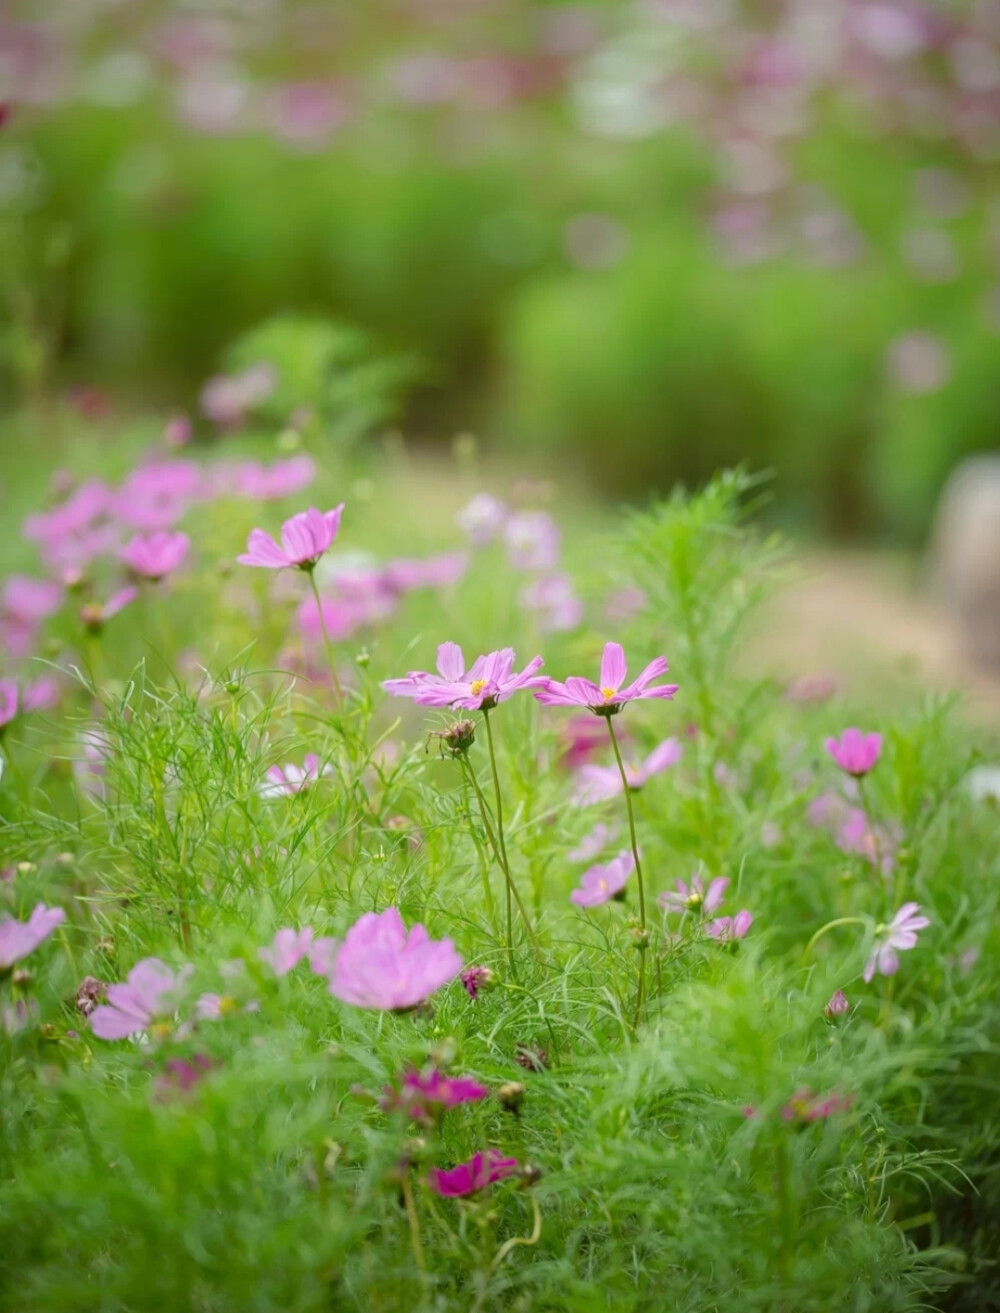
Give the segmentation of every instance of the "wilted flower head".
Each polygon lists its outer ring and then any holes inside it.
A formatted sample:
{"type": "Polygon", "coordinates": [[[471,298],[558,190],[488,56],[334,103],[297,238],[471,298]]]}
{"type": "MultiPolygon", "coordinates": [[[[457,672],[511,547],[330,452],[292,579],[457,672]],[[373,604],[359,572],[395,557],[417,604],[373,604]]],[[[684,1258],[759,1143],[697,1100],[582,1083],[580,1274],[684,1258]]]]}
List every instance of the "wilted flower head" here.
{"type": "Polygon", "coordinates": [[[701,874],[693,874],[690,885],[679,878],[675,883],[675,889],[661,894],[658,902],[665,911],[696,911],[706,915],[713,913],[721,905],[730,882],[728,877],[715,877],[706,888],[701,874]]]}
{"type": "Polygon", "coordinates": [[[676,685],[660,685],[649,688],[650,682],[668,671],[667,660],[661,656],[650,662],[632,683],[623,687],[627,672],[626,658],[621,644],[612,641],[605,645],[600,672],[600,686],[584,678],[572,676],[564,683],[550,679],[544,680],[544,686],[535,693],[536,699],[547,705],[566,705],[585,706],[597,715],[608,716],[618,713],[628,701],[653,698],[673,698],[677,691],[676,685]]]}
{"type": "Polygon", "coordinates": [[[917,932],[929,926],[931,922],[926,916],[918,915],[921,906],[913,901],[903,905],[889,924],[878,927],[876,932],[877,940],[864,969],[863,977],[866,983],[871,981],[876,973],[886,976],[893,976],[899,969],[899,952],[909,950],[917,946],[917,932]]]}
{"type": "Polygon", "coordinates": [[[90,1019],[92,1031],[99,1038],[113,1040],[129,1037],[149,1028],[159,1016],[163,1016],[169,1010],[167,1000],[183,978],[183,974],[176,974],[158,958],[148,958],[137,963],[130,973],[126,982],[109,985],[107,989],[107,1004],[95,1008],[90,1019]]]}
{"type": "Polygon", "coordinates": [[[463,962],[450,938],[432,942],[424,925],[416,924],[408,933],[398,910],[392,906],[380,914],[366,912],[349,930],[333,961],[329,987],[336,998],[356,1006],[397,1011],[410,1010],[459,974],[463,962]]]}
{"type": "Polygon", "coordinates": [[[494,982],[494,973],[489,967],[475,965],[460,971],[460,978],[461,982],[471,1000],[477,1000],[481,991],[486,989],[494,982]]]}
{"type": "Polygon", "coordinates": [[[479,493],[456,515],[456,523],[476,546],[484,546],[496,538],[503,526],[507,517],[507,507],[498,499],[487,493],[479,493]]]}
{"type": "Polygon", "coordinates": [[[862,777],[871,771],[879,759],[882,749],[882,736],[878,733],[866,734],[854,727],[843,730],[839,740],[833,737],[828,738],[825,745],[828,752],[840,769],[856,778],[862,777]]]}
{"type": "Polygon", "coordinates": [[[270,946],[262,947],[258,950],[258,957],[273,969],[277,976],[285,976],[302,960],[311,954],[313,946],[313,930],[308,926],[299,931],[292,928],[282,928],[277,931],[270,946]]]}
{"type": "Polygon", "coordinates": [[[301,767],[293,763],[287,763],[283,766],[275,765],[266,770],[264,781],[259,785],[259,792],[262,797],[270,799],[298,794],[322,776],[327,776],[333,773],[333,766],[329,763],[320,768],[318,754],[311,753],[306,755],[301,767]]]}
{"type": "Polygon", "coordinates": [[[514,513],[508,518],[504,527],[504,536],[511,565],[518,569],[538,571],[552,570],[557,566],[559,554],[560,532],[552,519],[545,511],[514,513]]]}
{"type": "Polygon", "coordinates": [[[26,923],[9,917],[0,922],[0,970],[6,970],[35,950],[66,918],[63,908],[49,908],[44,904],[38,903],[26,923]]]}
{"type": "Polygon", "coordinates": [[[290,518],[282,526],[280,547],[270,535],[258,527],[252,530],[248,539],[247,552],[237,558],[238,562],[250,566],[272,569],[295,568],[310,571],[329,548],[337,536],[344,504],[342,503],[324,514],[313,507],[290,518]]]}
{"type": "Polygon", "coordinates": [[[722,917],[711,922],[706,928],[706,932],[710,938],[720,942],[733,942],[743,939],[749,931],[753,918],[750,912],[745,909],[740,911],[733,917],[722,917]]]}
{"type": "Polygon", "coordinates": [[[419,705],[442,707],[451,706],[467,710],[490,709],[523,688],[535,687],[545,681],[534,673],[544,664],[540,656],[534,657],[521,673],[512,674],[515,650],[508,648],[479,656],[467,672],[462,647],[450,641],[439,645],[437,660],[438,675],[414,671],[409,672],[406,677],[386,681],[382,686],[391,695],[412,697],[419,705]]]}
{"type": "Polygon", "coordinates": [[[78,985],[75,998],[75,1004],[78,1012],[85,1017],[89,1017],[93,1012],[100,1001],[104,998],[106,986],[103,982],[94,977],[87,975],[78,985]]]}
{"type": "MultiPolygon", "coordinates": [[[[583,806],[595,804],[618,795],[623,789],[621,775],[617,765],[605,766],[586,764],[578,771],[572,800],[577,805],[583,806]]],[[[661,742],[645,760],[638,764],[625,763],[625,772],[630,790],[638,791],[654,776],[677,764],[683,755],[683,747],[678,739],[672,737],[661,742]]]]}
{"type": "Polygon", "coordinates": [[[583,874],[579,888],[573,890],[569,898],[575,905],[588,908],[602,905],[610,900],[623,895],[624,888],[635,864],[634,857],[631,851],[624,851],[606,864],[593,866],[583,874]]]}
{"type": "Polygon", "coordinates": [[[190,541],[188,535],[182,532],[159,531],[146,535],[136,535],[120,551],[121,558],[135,574],[154,581],[162,579],[179,567],[189,551],[190,541]]]}
{"type": "Polygon", "coordinates": [[[431,1168],[428,1177],[431,1190],[444,1197],[464,1197],[517,1173],[521,1167],[517,1159],[505,1157],[499,1150],[491,1148],[474,1155],[471,1159],[450,1169],[431,1168]]]}

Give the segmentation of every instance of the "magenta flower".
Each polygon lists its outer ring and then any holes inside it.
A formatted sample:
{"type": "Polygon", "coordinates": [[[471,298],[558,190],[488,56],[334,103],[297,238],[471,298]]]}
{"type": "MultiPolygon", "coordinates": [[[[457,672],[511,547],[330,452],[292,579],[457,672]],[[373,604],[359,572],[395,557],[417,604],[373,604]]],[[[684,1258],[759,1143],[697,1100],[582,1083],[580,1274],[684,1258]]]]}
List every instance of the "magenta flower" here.
{"type": "Polygon", "coordinates": [[[107,1004],[96,1007],[90,1017],[91,1028],[98,1038],[113,1040],[126,1038],[148,1029],[158,1016],[163,1016],[169,1010],[166,1000],[183,978],[183,973],[176,975],[160,959],[148,958],[136,963],[125,982],[109,985],[107,991],[107,1004]]]}
{"type": "Polygon", "coordinates": [[[460,980],[471,1000],[478,1000],[481,991],[485,990],[493,983],[494,974],[490,968],[479,965],[475,965],[460,971],[460,980]]]}
{"type": "Polygon", "coordinates": [[[452,586],[462,578],[467,568],[469,558],[463,553],[447,553],[421,558],[398,558],[385,566],[382,576],[385,585],[392,593],[403,593],[424,588],[443,588],[452,586]]]}
{"type": "Polygon", "coordinates": [[[190,542],[188,534],[163,530],[146,535],[136,535],[121,549],[120,556],[134,573],[152,581],[157,581],[165,577],[179,567],[188,553],[190,542]]]}
{"type": "Polygon", "coordinates": [[[343,503],[324,514],[313,507],[288,519],[282,526],[280,547],[270,535],[258,527],[252,530],[248,539],[247,552],[237,558],[238,562],[250,566],[272,569],[293,568],[310,571],[329,548],[337,536],[344,507],[343,503]]]}
{"type": "Polygon", "coordinates": [[[596,825],[591,832],[582,839],[577,846],[566,854],[567,860],[574,862],[588,862],[599,856],[617,837],[618,827],[601,822],[596,825]]]}
{"type": "Polygon", "coordinates": [[[489,1090],[478,1082],[468,1077],[455,1078],[446,1076],[436,1068],[432,1067],[422,1072],[411,1068],[404,1075],[399,1088],[386,1086],[381,1105],[384,1111],[401,1110],[416,1120],[432,1122],[438,1114],[462,1104],[481,1101],[489,1096],[489,1090]]]}
{"type": "MultiPolygon", "coordinates": [[[[589,763],[578,770],[572,801],[575,805],[582,806],[591,805],[616,796],[623,791],[621,775],[616,765],[603,767],[589,763]]],[[[649,779],[675,765],[683,756],[683,748],[678,739],[672,737],[661,742],[645,760],[637,765],[625,763],[625,772],[629,787],[633,792],[641,789],[649,779]]]]}
{"type": "Polygon", "coordinates": [[[318,754],[311,753],[306,755],[301,767],[293,763],[288,763],[283,766],[274,765],[265,772],[265,780],[257,787],[261,797],[269,799],[298,794],[322,776],[333,774],[332,764],[326,764],[320,770],[318,754]]]}
{"type": "Polygon", "coordinates": [[[623,851],[606,864],[593,866],[583,874],[579,888],[573,890],[569,900],[576,905],[587,908],[599,906],[613,899],[623,897],[625,885],[635,865],[635,860],[631,851],[623,851]]]}
{"type": "Polygon", "coordinates": [[[411,1010],[460,973],[463,961],[449,938],[432,942],[424,925],[416,924],[408,933],[398,910],[391,906],[380,914],[367,912],[351,927],[333,959],[330,990],[335,997],[359,1007],[396,1011],[411,1010]]]}
{"type": "Polygon", "coordinates": [[[164,460],[140,466],[128,475],[115,495],[114,512],[118,519],[134,528],[149,533],[166,530],[180,520],[199,495],[201,482],[201,471],[195,462],[180,460],[164,460]]]}
{"type": "Polygon", "coordinates": [[[477,1192],[487,1186],[516,1174],[521,1169],[517,1159],[504,1157],[499,1150],[491,1148],[474,1155],[471,1159],[448,1170],[431,1168],[428,1177],[431,1190],[444,1197],[464,1197],[477,1192]]]}
{"type": "Polygon", "coordinates": [[[672,699],[678,690],[676,685],[660,685],[649,687],[652,680],[666,673],[669,667],[665,658],[661,656],[651,661],[632,683],[623,687],[627,672],[625,653],[621,645],[612,641],[605,644],[600,671],[600,686],[582,677],[571,676],[563,683],[548,678],[535,694],[536,699],[546,705],[586,706],[597,715],[607,716],[617,714],[628,701],[656,698],[672,699]]]}
{"type": "Polygon", "coordinates": [[[740,911],[733,917],[722,917],[711,922],[706,928],[706,932],[710,938],[720,942],[733,942],[743,939],[749,931],[753,918],[750,912],[745,909],[740,911]]]}
{"type": "Polygon", "coordinates": [[[39,902],[26,923],[10,918],[0,921],[0,970],[6,970],[35,950],[66,918],[63,908],[49,908],[39,902]]]}
{"type": "Polygon", "coordinates": [[[882,750],[882,736],[878,733],[865,734],[857,728],[850,727],[844,730],[839,740],[833,737],[828,738],[825,745],[828,752],[841,770],[857,779],[868,774],[878,761],[882,750]]]}
{"type": "MultiPolygon", "coordinates": [[[[606,748],[608,740],[605,727],[588,715],[575,715],[568,718],[563,727],[563,733],[568,741],[563,759],[569,770],[576,770],[580,765],[585,763],[596,750],[606,748]]],[[[629,736],[624,728],[618,735],[620,742],[629,736]]]]}
{"type": "Polygon", "coordinates": [[[899,969],[899,952],[913,949],[917,943],[917,932],[928,927],[931,923],[927,917],[918,914],[920,910],[919,903],[907,902],[899,910],[891,922],[877,928],[877,942],[868,959],[863,974],[864,982],[869,983],[876,973],[886,976],[893,976],[899,969]]]}
{"type": "Polygon", "coordinates": [[[534,673],[544,664],[541,656],[534,657],[520,673],[512,674],[515,653],[511,647],[479,656],[469,670],[465,671],[465,660],[461,647],[451,641],[439,645],[437,657],[438,675],[412,671],[404,678],[386,680],[382,687],[391,695],[412,697],[420,705],[439,707],[451,706],[468,710],[489,710],[522,688],[539,686],[545,681],[534,673]]]}
{"type": "Polygon", "coordinates": [[[551,517],[545,511],[515,513],[508,518],[504,527],[504,536],[510,562],[517,569],[537,571],[553,570],[558,562],[560,538],[560,532],[551,517]]]}
{"type": "Polygon", "coordinates": [[[292,928],[282,928],[277,931],[271,945],[258,950],[259,959],[270,966],[278,977],[288,974],[301,960],[312,954],[313,946],[313,930],[308,926],[299,931],[292,928]]]}
{"type": "Polygon", "coordinates": [[[137,588],[130,585],[119,590],[110,596],[104,603],[88,602],[80,609],[79,618],[84,627],[94,633],[99,633],[110,619],[134,601],[138,595],[137,588]]]}
{"type": "Polygon", "coordinates": [[[479,493],[456,515],[456,523],[476,546],[484,546],[495,539],[502,529],[508,515],[507,506],[489,493],[479,493]]]}
{"type": "Polygon", "coordinates": [[[730,882],[728,877],[715,877],[706,888],[701,874],[694,874],[689,885],[685,881],[678,879],[675,883],[675,890],[662,893],[659,898],[659,904],[665,911],[695,911],[708,916],[716,911],[722,902],[730,882]]]}

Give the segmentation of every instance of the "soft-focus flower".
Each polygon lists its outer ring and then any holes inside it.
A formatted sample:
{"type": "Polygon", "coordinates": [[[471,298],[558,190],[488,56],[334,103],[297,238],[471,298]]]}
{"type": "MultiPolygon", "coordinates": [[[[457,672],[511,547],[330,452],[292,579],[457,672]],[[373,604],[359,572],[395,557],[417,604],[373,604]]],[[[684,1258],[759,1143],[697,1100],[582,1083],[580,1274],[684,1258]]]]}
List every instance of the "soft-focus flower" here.
{"type": "Polygon", "coordinates": [[[477,546],[484,546],[497,537],[505,522],[508,514],[507,507],[498,499],[487,493],[479,493],[456,515],[456,523],[461,530],[466,533],[473,544],[477,546]]]}
{"type": "MultiPolygon", "coordinates": [[[[585,715],[569,716],[561,728],[561,735],[568,741],[562,760],[568,769],[575,771],[598,749],[602,750],[607,747],[608,739],[605,727],[591,716],[585,715]]],[[[620,743],[628,737],[627,730],[623,729],[618,735],[620,743]]]]}
{"type": "Polygon", "coordinates": [[[193,1054],[190,1060],[177,1057],[169,1058],[164,1064],[164,1071],[158,1078],[156,1084],[158,1093],[162,1096],[179,1093],[187,1093],[210,1071],[213,1065],[212,1059],[204,1054],[193,1054]]]}
{"type": "Polygon", "coordinates": [[[270,946],[262,947],[258,950],[259,959],[269,965],[278,977],[288,974],[301,960],[310,955],[313,947],[313,929],[307,926],[300,930],[289,928],[282,928],[277,931],[270,946]]]}
{"type": "Polygon", "coordinates": [[[460,972],[461,983],[472,1000],[477,1000],[481,991],[486,990],[493,982],[495,973],[489,968],[478,964],[465,969],[460,972]]]}
{"type": "Polygon", "coordinates": [[[175,449],[185,446],[191,440],[192,432],[192,425],[189,417],[183,413],[178,413],[169,417],[165,423],[162,436],[164,445],[171,449],[175,449]]]}
{"type": "Polygon", "coordinates": [[[623,851],[605,865],[596,865],[588,869],[581,877],[580,887],[571,892],[570,901],[576,905],[587,908],[599,906],[622,895],[629,876],[634,868],[634,857],[631,851],[623,851]]]}
{"type": "Polygon", "coordinates": [[[329,988],[334,996],[355,1006],[397,1011],[412,1009],[458,975],[462,967],[462,960],[450,938],[434,942],[423,925],[417,924],[408,932],[398,910],[392,906],[380,914],[367,912],[349,930],[333,961],[329,988]]]}
{"type": "MultiPolygon", "coordinates": [[[[622,779],[617,764],[605,767],[586,763],[577,773],[572,801],[578,806],[591,805],[612,798],[622,792],[622,779]]],[[[629,789],[635,791],[641,789],[649,779],[673,766],[681,759],[683,748],[678,739],[672,737],[661,742],[643,762],[638,764],[625,763],[625,772],[629,789]]]]}
{"type": "Polygon", "coordinates": [[[824,1015],[829,1019],[845,1014],[849,1011],[849,1002],[846,995],[843,990],[837,989],[831,996],[824,1009],[824,1015]]]}
{"type": "Polygon", "coordinates": [[[889,924],[877,928],[877,943],[871,953],[864,969],[863,978],[866,983],[870,982],[876,973],[886,976],[893,976],[899,969],[899,952],[910,950],[916,946],[918,937],[917,932],[932,924],[927,916],[919,915],[920,907],[916,902],[908,902],[903,905],[889,924]]]}
{"type": "Polygon", "coordinates": [[[333,774],[333,766],[328,763],[320,769],[318,754],[311,753],[306,755],[301,767],[293,763],[287,763],[282,766],[274,765],[265,772],[265,779],[259,786],[259,792],[262,797],[270,799],[297,794],[321,777],[333,774]]]}
{"type": "Polygon", "coordinates": [[[45,678],[19,687],[16,682],[9,680],[0,680],[0,731],[15,719],[17,715],[51,707],[59,698],[59,687],[54,679],[45,678]]]}
{"type": "Polygon", "coordinates": [[[706,888],[701,874],[693,874],[690,884],[679,878],[675,883],[675,889],[661,894],[658,901],[662,909],[670,911],[697,911],[705,915],[709,915],[718,909],[722,902],[730,882],[728,877],[715,877],[706,888]]]}
{"type": "Polygon", "coordinates": [[[826,740],[826,749],[840,769],[857,778],[862,777],[870,772],[878,761],[882,750],[882,736],[878,733],[865,734],[861,730],[852,727],[844,730],[839,739],[831,737],[826,740]]]}
{"type": "Polygon", "coordinates": [[[315,480],[316,468],[314,460],[307,453],[301,452],[287,458],[278,460],[269,465],[252,461],[244,462],[237,467],[235,475],[235,491],[243,496],[257,500],[277,500],[305,490],[315,480]]]}
{"type": "Polygon", "coordinates": [[[5,970],[31,953],[66,919],[63,908],[49,908],[39,902],[25,923],[12,918],[6,918],[0,922],[0,970],[5,970]]]}
{"type": "Polygon", "coordinates": [[[115,495],[114,512],[118,519],[136,529],[146,532],[167,530],[183,516],[199,496],[201,484],[201,474],[197,464],[184,460],[163,460],[138,467],[128,475],[115,495]]]}
{"type": "Polygon", "coordinates": [[[563,574],[552,574],[532,580],[519,594],[519,601],[526,609],[539,613],[539,630],[546,633],[567,631],[577,628],[583,619],[584,611],[583,604],[574,591],[570,578],[563,574]]]}
{"type": "Polygon", "coordinates": [[[90,1019],[92,1031],[97,1037],[109,1040],[122,1039],[139,1033],[149,1028],[158,1016],[163,1016],[168,1010],[166,999],[176,988],[181,978],[157,958],[147,958],[137,963],[130,973],[126,982],[109,985],[107,989],[107,1004],[95,1007],[90,1019]]]}
{"type": "Polygon", "coordinates": [[[462,578],[467,568],[468,558],[464,552],[433,555],[422,558],[398,558],[386,564],[382,573],[382,582],[393,593],[404,593],[424,588],[444,588],[452,586],[462,578]]]}
{"type": "Polygon", "coordinates": [[[76,1010],[85,1017],[90,1017],[98,1004],[104,999],[106,987],[104,983],[98,979],[89,975],[84,977],[77,987],[75,998],[76,1010]]]}
{"type": "Polygon", "coordinates": [[[560,538],[558,527],[547,513],[540,511],[511,514],[504,526],[504,536],[511,565],[518,569],[544,571],[554,569],[558,562],[560,538]]]}
{"type": "MultiPolygon", "coordinates": [[[[194,1003],[194,1015],[201,1020],[218,1020],[231,1013],[239,1010],[239,1006],[232,996],[210,992],[201,995],[194,1003]]],[[[257,1007],[253,1006],[247,1009],[255,1012],[257,1007]]]]}
{"type": "Polygon", "coordinates": [[[120,551],[121,558],[135,574],[154,581],[160,580],[179,567],[188,553],[190,542],[188,535],[182,532],[159,531],[146,535],[136,535],[120,551]]]}
{"type": "Polygon", "coordinates": [[[93,633],[99,633],[108,621],[136,599],[139,590],[133,586],[126,586],[113,594],[103,603],[92,601],[86,603],[80,608],[79,619],[85,628],[93,633]]]}
{"type": "Polygon", "coordinates": [[[577,846],[566,854],[567,860],[575,862],[581,862],[590,861],[597,857],[618,837],[618,827],[601,822],[594,826],[592,831],[581,840],[577,846]]]}
{"type": "Polygon", "coordinates": [[[337,536],[344,504],[342,503],[324,514],[313,507],[292,517],[283,524],[281,532],[281,547],[263,530],[255,527],[249,535],[246,553],[237,558],[238,562],[246,565],[271,569],[293,568],[312,570],[337,536]]]}
{"type": "Polygon", "coordinates": [[[14,573],[5,580],[0,598],[0,638],[12,656],[22,657],[30,653],[35,643],[38,628],[45,619],[59,609],[62,602],[63,590],[60,584],[49,580],[37,579],[14,573]]]}
{"type": "Polygon", "coordinates": [[[274,389],[277,380],[273,369],[269,364],[260,362],[235,375],[220,375],[210,378],[203,387],[199,399],[203,414],[214,423],[223,428],[234,427],[242,421],[246,414],[268,397],[274,389]]]}
{"type": "Polygon", "coordinates": [[[678,690],[676,685],[661,685],[649,687],[652,680],[666,673],[669,665],[662,655],[650,662],[632,683],[623,687],[627,672],[626,658],[621,644],[612,641],[605,644],[600,671],[600,686],[582,677],[571,676],[564,683],[550,679],[544,680],[544,686],[535,693],[537,700],[547,705],[571,705],[587,707],[596,714],[606,716],[617,714],[628,701],[652,698],[672,698],[678,690]]]}
{"type": "Polygon", "coordinates": [[[790,682],[785,691],[785,697],[788,701],[807,705],[823,703],[831,698],[838,692],[840,681],[836,675],[826,672],[819,672],[799,676],[790,682]]]}
{"type": "Polygon", "coordinates": [[[721,917],[708,924],[706,931],[709,937],[720,942],[732,942],[743,939],[749,931],[753,919],[751,913],[745,909],[740,911],[733,917],[721,917]]]}
{"type": "Polygon", "coordinates": [[[412,697],[420,705],[440,707],[452,706],[467,710],[490,709],[521,689],[540,685],[545,681],[534,673],[544,664],[540,656],[534,657],[520,673],[512,674],[515,650],[508,648],[479,656],[469,670],[465,671],[465,660],[461,647],[451,641],[439,645],[437,657],[438,675],[414,671],[409,672],[406,677],[385,681],[383,688],[392,695],[412,697]]]}
{"type": "Polygon", "coordinates": [[[491,1148],[474,1155],[471,1159],[450,1169],[431,1168],[428,1177],[431,1190],[444,1197],[464,1197],[517,1173],[521,1167],[517,1159],[505,1157],[499,1150],[491,1148]]]}
{"type": "Polygon", "coordinates": [[[436,1114],[466,1103],[481,1101],[489,1096],[489,1089],[469,1077],[448,1077],[437,1068],[432,1067],[422,1071],[411,1069],[404,1074],[398,1089],[388,1085],[383,1092],[382,1108],[386,1111],[400,1110],[417,1120],[432,1121],[436,1114]]]}
{"type": "Polygon", "coordinates": [[[787,1123],[811,1123],[851,1109],[854,1103],[854,1097],[831,1094],[822,1097],[814,1095],[808,1087],[802,1087],[792,1095],[788,1102],[782,1107],[780,1113],[781,1119],[787,1123]]]}
{"type": "Polygon", "coordinates": [[[610,594],[605,602],[604,613],[606,618],[616,624],[625,622],[642,611],[646,607],[648,599],[646,593],[639,587],[623,587],[610,594]]]}

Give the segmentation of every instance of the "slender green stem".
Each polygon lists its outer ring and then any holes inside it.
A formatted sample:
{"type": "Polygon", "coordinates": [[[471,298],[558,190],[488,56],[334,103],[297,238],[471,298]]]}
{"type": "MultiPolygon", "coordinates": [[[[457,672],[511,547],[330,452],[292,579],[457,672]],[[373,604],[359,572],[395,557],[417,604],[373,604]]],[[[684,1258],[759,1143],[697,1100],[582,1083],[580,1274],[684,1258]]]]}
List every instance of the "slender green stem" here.
{"type": "Polygon", "coordinates": [[[644,885],[637,840],[631,791],[611,715],[606,720],[624,790],[632,850],[637,880],[641,940],[639,944],[639,971],[635,1015],[635,1025],[639,1025],[645,994],[646,917],[644,885]]]}
{"type": "Polygon", "coordinates": [[[419,1272],[426,1272],[426,1267],[420,1232],[419,1221],[411,1184],[409,1169],[405,1170],[402,1182],[402,1192],[410,1230],[412,1248],[415,1262],[419,1272]]]}
{"type": "Polygon", "coordinates": [[[495,793],[498,856],[506,879],[507,891],[507,917],[508,943],[512,943],[512,917],[510,901],[512,895],[516,902],[530,940],[537,957],[541,962],[542,958],[541,949],[532,927],[530,918],[510,871],[505,842],[503,826],[502,798],[489,710],[484,707],[483,712],[486,727],[490,761],[495,793]]]}
{"type": "Polygon", "coordinates": [[[335,654],[326,624],[322,602],[315,578],[314,569],[308,569],[307,573],[317,609],[317,613],[326,651],[331,674],[335,690],[338,711],[342,710],[343,704],[343,696],[336,665],[335,654]]]}
{"type": "Polygon", "coordinates": [[[496,929],[496,912],[490,880],[489,867],[489,859],[483,850],[474,830],[469,797],[469,785],[468,776],[472,771],[464,754],[458,758],[463,769],[463,800],[466,817],[480,863],[487,916],[492,926],[496,929]]]}
{"type": "Polygon", "coordinates": [[[832,920],[824,925],[812,936],[803,953],[803,958],[807,957],[819,939],[832,929],[846,924],[866,924],[864,917],[846,916],[832,920]]]}

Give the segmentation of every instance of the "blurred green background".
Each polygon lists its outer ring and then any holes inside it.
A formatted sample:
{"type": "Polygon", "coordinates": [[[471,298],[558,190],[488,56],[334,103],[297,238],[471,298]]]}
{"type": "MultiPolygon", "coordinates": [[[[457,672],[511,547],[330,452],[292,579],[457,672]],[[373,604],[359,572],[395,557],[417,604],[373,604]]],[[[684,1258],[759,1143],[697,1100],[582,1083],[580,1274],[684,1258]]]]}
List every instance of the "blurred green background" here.
{"type": "Polygon", "coordinates": [[[362,3],[81,3],[10,3],[0,19],[0,384],[5,412],[67,398],[99,424],[106,412],[190,413],[204,442],[218,432],[198,398],[207,376],[269,363],[273,387],[246,410],[277,428],[308,411],[334,441],[353,441],[397,424],[412,443],[442,443],[467,430],[532,471],[565,469],[607,495],[640,497],[737,461],[777,471],[776,501],[793,527],[815,533],[921,543],[945,476],[964,454],[998,446],[1000,427],[1000,5],[845,2],[841,0],[639,0],[618,4],[554,4],[482,0],[368,0],[362,3]]]}

